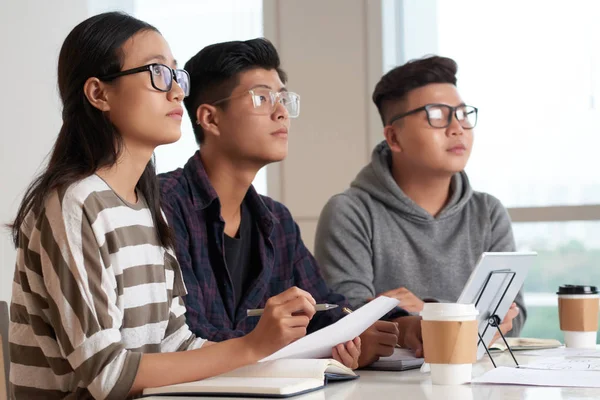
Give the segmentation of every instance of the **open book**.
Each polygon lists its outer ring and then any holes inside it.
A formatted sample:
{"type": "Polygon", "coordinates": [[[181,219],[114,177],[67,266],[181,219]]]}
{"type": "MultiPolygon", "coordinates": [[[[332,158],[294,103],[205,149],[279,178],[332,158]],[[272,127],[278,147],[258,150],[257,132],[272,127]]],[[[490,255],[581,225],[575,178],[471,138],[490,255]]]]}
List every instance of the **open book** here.
{"type": "MultiPolygon", "coordinates": [[[[553,339],[522,338],[507,338],[506,339],[509,345],[513,351],[529,350],[536,350],[554,348],[560,347],[563,345],[560,341],[553,339]]],[[[490,346],[490,351],[501,352],[507,350],[505,343],[500,339],[490,346]]]]}
{"type": "Polygon", "coordinates": [[[148,388],[143,391],[143,396],[156,395],[235,396],[290,397],[323,388],[328,381],[339,380],[349,380],[359,378],[354,372],[337,361],[332,359],[282,359],[278,360],[262,362],[237,369],[228,373],[199,381],[154,388],[148,388]]]}

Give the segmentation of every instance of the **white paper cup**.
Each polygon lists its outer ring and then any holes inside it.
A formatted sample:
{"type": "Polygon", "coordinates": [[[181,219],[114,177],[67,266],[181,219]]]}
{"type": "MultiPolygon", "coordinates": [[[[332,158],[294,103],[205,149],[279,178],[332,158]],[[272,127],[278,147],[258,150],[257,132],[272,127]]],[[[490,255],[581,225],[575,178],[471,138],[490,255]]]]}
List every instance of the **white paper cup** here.
{"type": "MultiPolygon", "coordinates": [[[[595,349],[596,347],[597,329],[593,331],[578,331],[562,330],[564,338],[565,346],[569,348],[586,349],[595,349]]],[[[566,295],[559,294],[558,299],[569,299],[573,300],[584,299],[596,299],[600,302],[600,295],[596,294],[567,295],[566,295]]]]}
{"type": "Polygon", "coordinates": [[[471,385],[455,385],[451,386],[443,385],[433,385],[422,383],[420,387],[426,399],[431,400],[438,400],[442,399],[447,400],[474,400],[473,391],[471,385]]]}
{"type": "MultiPolygon", "coordinates": [[[[471,321],[476,320],[478,313],[473,304],[441,303],[425,303],[424,307],[420,314],[424,321],[471,321]]],[[[472,364],[448,364],[430,363],[432,384],[441,385],[458,385],[470,382],[472,378],[472,364]]],[[[472,339],[477,343],[477,335],[472,339]]]]}
{"type": "Polygon", "coordinates": [[[569,348],[584,349],[596,349],[596,344],[597,332],[583,332],[563,331],[565,346],[569,348]]]}

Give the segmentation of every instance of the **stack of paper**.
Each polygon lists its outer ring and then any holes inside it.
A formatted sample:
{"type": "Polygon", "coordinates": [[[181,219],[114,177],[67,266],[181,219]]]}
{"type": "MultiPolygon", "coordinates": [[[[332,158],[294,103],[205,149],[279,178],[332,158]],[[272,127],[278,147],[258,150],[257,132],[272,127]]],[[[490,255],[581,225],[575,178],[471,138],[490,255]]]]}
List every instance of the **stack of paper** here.
{"type": "Polygon", "coordinates": [[[413,352],[407,349],[401,348],[395,348],[393,354],[388,357],[382,357],[377,361],[365,368],[371,370],[396,371],[400,371],[418,368],[423,364],[424,360],[423,358],[416,358],[413,352]]]}
{"type": "Polygon", "coordinates": [[[600,388],[600,380],[597,372],[589,371],[555,370],[544,370],[520,368],[498,367],[473,380],[472,383],[483,384],[505,384],[554,387],[577,387],[600,388]]]}

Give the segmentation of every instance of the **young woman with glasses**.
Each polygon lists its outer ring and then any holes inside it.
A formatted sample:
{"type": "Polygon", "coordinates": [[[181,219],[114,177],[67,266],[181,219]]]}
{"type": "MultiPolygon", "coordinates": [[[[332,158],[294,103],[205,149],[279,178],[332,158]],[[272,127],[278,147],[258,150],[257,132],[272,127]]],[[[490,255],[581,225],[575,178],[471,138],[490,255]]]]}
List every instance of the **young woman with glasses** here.
{"type": "Polygon", "coordinates": [[[256,328],[246,337],[214,344],[193,336],[185,322],[185,308],[181,299],[186,293],[180,269],[174,255],[170,230],[161,211],[158,189],[152,157],[155,147],[179,140],[183,98],[189,93],[190,79],[186,71],[178,69],[167,42],[153,26],[122,13],[105,13],[87,19],[72,30],[62,46],[58,64],[58,85],[63,106],[62,126],[46,167],[28,189],[11,227],[17,254],[12,297],[10,330],[11,362],[10,380],[12,397],[18,399],[42,398],[46,399],[83,398],[121,399],[139,393],[145,388],[201,379],[257,361],[304,335],[308,321],[314,313],[314,299],[303,290],[288,291],[270,299],[256,328]],[[303,312],[303,316],[289,316],[290,310],[303,312]]]}

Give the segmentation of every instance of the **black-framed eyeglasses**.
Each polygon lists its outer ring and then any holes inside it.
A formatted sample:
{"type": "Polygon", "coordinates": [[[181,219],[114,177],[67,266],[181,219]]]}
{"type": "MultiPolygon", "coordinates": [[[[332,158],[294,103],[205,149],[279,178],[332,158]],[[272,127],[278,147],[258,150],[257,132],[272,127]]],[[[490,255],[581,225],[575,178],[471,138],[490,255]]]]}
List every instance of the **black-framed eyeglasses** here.
{"type": "Polygon", "coordinates": [[[122,76],[148,71],[150,72],[151,84],[157,90],[163,92],[169,92],[172,88],[172,83],[174,79],[182,89],[186,98],[189,94],[190,90],[190,77],[187,71],[180,69],[173,69],[166,65],[158,63],[153,63],[147,65],[106,75],[98,78],[102,81],[110,81],[122,76]]]}
{"type": "Polygon", "coordinates": [[[396,116],[390,119],[388,125],[391,125],[395,122],[405,117],[422,111],[426,111],[428,123],[432,128],[447,128],[451,123],[453,115],[455,116],[460,125],[465,129],[472,129],[476,126],[477,122],[478,109],[475,107],[467,105],[461,105],[454,107],[444,104],[432,103],[396,116]]]}

